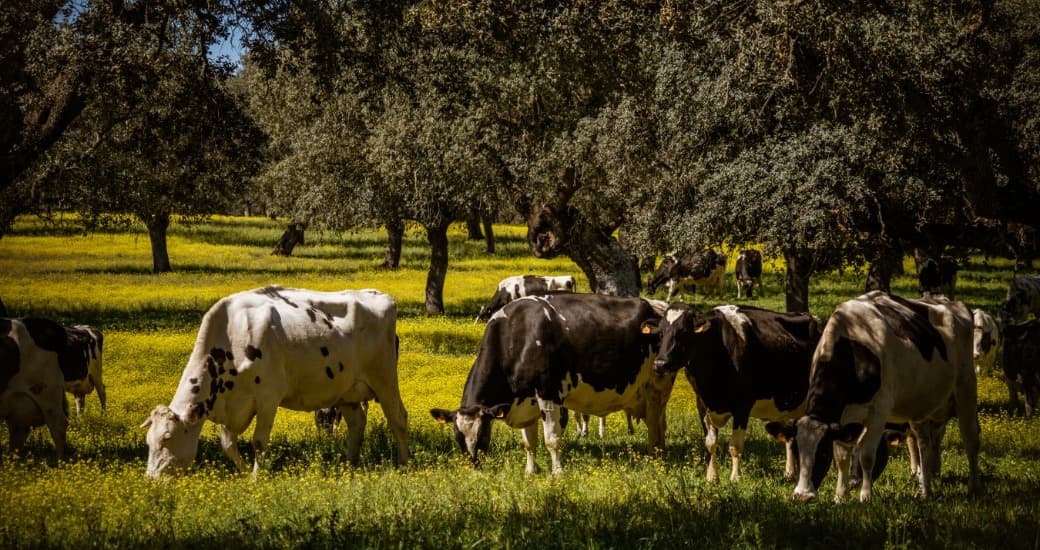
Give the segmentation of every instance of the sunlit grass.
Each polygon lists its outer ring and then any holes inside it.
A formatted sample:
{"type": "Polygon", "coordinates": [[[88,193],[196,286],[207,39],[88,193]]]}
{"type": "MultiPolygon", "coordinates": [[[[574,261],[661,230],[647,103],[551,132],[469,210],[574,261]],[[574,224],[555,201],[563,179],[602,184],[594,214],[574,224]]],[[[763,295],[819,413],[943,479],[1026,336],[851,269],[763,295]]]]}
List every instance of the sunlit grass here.
{"type": "MultiPolygon", "coordinates": [[[[967,467],[955,422],[948,431],[937,499],[924,503],[913,500],[905,454],[900,450],[877,485],[875,503],[806,506],[789,501],[792,484],[782,481],[782,446],[767,439],[760,422],[751,423],[740,484],[705,482],[706,459],[692,389],[680,376],[668,410],[667,450],[659,459],[646,455],[644,425],[629,436],[622,414],[609,416],[607,438],[574,438],[570,427],[563,446],[564,476],[526,476],[518,434],[498,424],[485,468],[475,472],[458,452],[449,428],[434,423],[429,408],[457,406],[484,328],[472,319],[502,278],[519,273],[574,274],[585,292],[589,284],[569,259],[539,260],[529,255],[522,226],[496,226],[497,255],[486,255],[482,241],[466,241],[463,226],[454,227],[450,236],[451,259],[445,290],[446,316],[428,318],[422,305],[429,252],[418,229],[407,232],[400,270],[380,269],[386,235],[376,230],[339,234],[308,232],[307,243],[287,258],[269,255],[284,226],[269,219],[219,217],[205,223],[170,230],[171,274],[152,275],[148,236],[139,228],[86,235],[24,217],[0,243],[0,296],[14,315],[44,315],[68,323],[90,323],[104,330],[108,409],[102,416],[96,395],[87,396],[87,413],[70,421],[68,461],[54,465],[52,442],[43,429],[33,431],[25,458],[0,454],[0,547],[448,547],[843,547],[847,546],[1034,547],[1040,516],[1035,496],[1040,488],[1040,428],[1006,408],[1007,390],[996,372],[982,373],[980,391],[985,496],[972,500],[966,496],[967,467]],[[204,427],[197,464],[190,474],[158,483],[144,479],[146,448],[140,424],[154,405],[170,401],[205,310],[223,295],[270,284],[319,289],[378,288],[399,301],[400,386],[409,417],[411,465],[394,468],[393,440],[379,406],[373,402],[360,467],[346,466],[344,435],[318,436],[310,414],[280,409],[272,437],[271,469],[256,480],[236,473],[220,449],[215,425],[204,427]]],[[[973,307],[996,308],[1011,277],[1010,262],[975,258],[961,271],[957,294],[973,307]]],[[[836,304],[861,292],[864,274],[848,271],[813,277],[811,309],[825,319],[836,304]]],[[[764,295],[747,303],[780,310],[784,307],[781,264],[767,264],[764,295]]],[[[916,294],[915,278],[904,274],[893,281],[896,293],[916,294]]],[[[703,309],[721,302],[689,294],[685,299],[703,309]]],[[[833,476],[821,488],[825,501],[833,494],[833,476]]],[[[239,447],[251,459],[247,431],[239,447]]],[[[725,472],[729,463],[724,444],[719,448],[725,472]]],[[[0,446],[7,447],[7,428],[0,428],[0,446]]],[[[543,448],[538,459],[545,471],[549,463],[543,448]]]]}

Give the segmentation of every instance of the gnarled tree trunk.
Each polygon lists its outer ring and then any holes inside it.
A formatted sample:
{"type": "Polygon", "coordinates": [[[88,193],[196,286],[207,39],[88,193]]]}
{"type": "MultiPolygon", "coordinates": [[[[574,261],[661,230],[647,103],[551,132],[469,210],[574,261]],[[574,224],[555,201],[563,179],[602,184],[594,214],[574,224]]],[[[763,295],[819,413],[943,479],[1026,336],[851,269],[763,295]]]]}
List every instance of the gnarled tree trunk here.
{"type": "Polygon", "coordinates": [[[148,230],[151,246],[153,261],[153,273],[160,273],[173,271],[169,258],[167,247],[167,232],[170,222],[170,214],[164,212],[159,213],[143,214],[139,216],[145,224],[148,230]]]}
{"type": "Polygon", "coordinates": [[[495,242],[491,217],[483,217],[482,220],[486,250],[487,254],[495,254],[495,242]]]}
{"type": "Polygon", "coordinates": [[[383,263],[381,267],[392,269],[397,269],[399,266],[402,250],[404,227],[403,221],[394,219],[386,221],[386,229],[388,240],[383,263]]]}
{"type": "Polygon", "coordinates": [[[304,231],[305,223],[290,223],[271,253],[275,255],[290,256],[295,246],[304,244],[304,231]]]}
{"type": "MultiPolygon", "coordinates": [[[[425,291],[425,303],[427,313],[431,315],[444,315],[443,291],[448,265],[448,244],[447,231],[449,223],[445,221],[440,223],[426,225],[427,236],[431,251],[430,262],[425,291]]],[[[447,217],[443,219],[451,219],[447,217]]]]}
{"type": "Polygon", "coordinates": [[[784,255],[786,266],[785,282],[786,312],[809,312],[809,282],[814,269],[812,252],[800,248],[799,250],[785,250],[784,255]]]}

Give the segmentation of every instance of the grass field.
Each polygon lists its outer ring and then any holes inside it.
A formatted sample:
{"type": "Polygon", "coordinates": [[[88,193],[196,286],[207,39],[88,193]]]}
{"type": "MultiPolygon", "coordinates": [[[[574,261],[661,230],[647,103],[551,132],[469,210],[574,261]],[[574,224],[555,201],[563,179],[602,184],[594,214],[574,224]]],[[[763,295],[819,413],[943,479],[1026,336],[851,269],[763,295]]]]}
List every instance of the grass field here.
{"type": "MultiPolygon", "coordinates": [[[[706,458],[690,385],[680,377],[668,410],[667,452],[657,460],[647,456],[644,425],[629,436],[622,415],[610,415],[607,438],[577,438],[569,427],[563,448],[564,476],[525,476],[519,434],[498,424],[485,468],[476,472],[460,454],[447,427],[436,424],[427,411],[432,407],[456,407],[484,327],[471,321],[501,278],[518,273],[574,274],[584,292],[588,283],[569,259],[537,260],[528,252],[522,227],[496,226],[497,255],[484,255],[482,242],[466,242],[464,228],[453,228],[445,296],[447,316],[431,319],[422,312],[428,252],[419,230],[408,233],[400,270],[379,270],[385,238],[381,231],[316,235],[287,258],[269,255],[284,226],[265,218],[215,218],[200,225],[172,228],[169,247],[175,273],[152,275],[148,235],[141,229],[84,236],[70,228],[24,219],[0,243],[0,295],[12,314],[46,316],[67,323],[87,323],[104,330],[108,410],[102,415],[95,395],[88,396],[86,413],[70,419],[68,460],[55,464],[49,435],[35,429],[23,458],[6,453],[7,430],[0,427],[0,541],[1,548],[42,547],[247,547],[624,548],[649,547],[953,547],[1036,548],[1040,542],[1040,421],[1007,410],[1007,390],[995,371],[980,376],[983,494],[973,499],[966,494],[967,465],[957,430],[951,426],[944,443],[943,472],[933,500],[915,501],[905,452],[898,452],[875,487],[875,502],[833,505],[834,475],[823,484],[820,504],[807,505],[790,501],[793,484],[782,481],[783,447],[767,438],[759,421],[751,422],[741,482],[705,482],[706,458]],[[169,402],[191,349],[202,314],[221,296],[270,284],[326,290],[373,287],[396,297],[399,306],[400,382],[409,417],[411,465],[393,467],[393,441],[378,405],[372,407],[360,467],[345,465],[345,433],[319,437],[310,414],[280,410],[272,438],[271,470],[256,480],[237,473],[220,449],[215,425],[205,426],[197,462],[190,474],[154,483],[144,477],[147,449],[140,424],[156,404],[169,402]]],[[[957,296],[972,306],[995,310],[1012,276],[1009,262],[977,258],[960,272],[957,296]]],[[[864,276],[846,271],[813,278],[811,305],[815,314],[825,319],[836,304],[860,293],[864,276]]],[[[766,296],[750,303],[782,310],[781,274],[766,271],[766,296]]],[[[894,292],[913,297],[917,282],[906,276],[895,281],[894,292]]],[[[698,296],[687,300],[701,307],[715,306],[698,296]]],[[[248,432],[239,445],[249,461],[248,432]]],[[[546,472],[549,460],[543,448],[539,461],[546,472]]]]}

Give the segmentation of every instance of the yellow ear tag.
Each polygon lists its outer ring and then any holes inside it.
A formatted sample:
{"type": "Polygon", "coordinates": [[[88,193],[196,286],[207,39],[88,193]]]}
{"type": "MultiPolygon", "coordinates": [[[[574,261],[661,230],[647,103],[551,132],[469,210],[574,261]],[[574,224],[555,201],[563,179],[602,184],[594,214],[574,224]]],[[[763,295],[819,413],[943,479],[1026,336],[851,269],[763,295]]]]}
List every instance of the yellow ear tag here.
{"type": "Polygon", "coordinates": [[[776,439],[781,442],[787,442],[787,439],[785,435],[781,433],[776,436],[776,439]]]}
{"type": "Polygon", "coordinates": [[[500,410],[498,410],[496,414],[495,418],[500,419],[504,419],[506,415],[506,413],[504,411],[500,410]]]}
{"type": "Polygon", "coordinates": [[[641,332],[643,334],[650,334],[652,331],[650,326],[647,325],[642,327],[641,332]]]}
{"type": "Polygon", "coordinates": [[[710,328],[710,327],[709,323],[703,323],[694,330],[694,332],[698,334],[704,332],[710,328]]]}
{"type": "Polygon", "coordinates": [[[446,424],[446,422],[445,418],[441,417],[437,417],[436,419],[438,423],[445,424],[446,424]]]}

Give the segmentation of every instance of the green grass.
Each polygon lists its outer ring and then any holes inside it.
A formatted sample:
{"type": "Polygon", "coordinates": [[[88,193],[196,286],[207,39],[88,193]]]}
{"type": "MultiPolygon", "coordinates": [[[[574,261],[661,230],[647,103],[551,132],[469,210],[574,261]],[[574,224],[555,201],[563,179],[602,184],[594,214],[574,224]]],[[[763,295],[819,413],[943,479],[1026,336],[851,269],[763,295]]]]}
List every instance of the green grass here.
{"type": "MultiPolygon", "coordinates": [[[[569,428],[563,449],[564,476],[526,476],[519,434],[498,424],[486,467],[475,472],[457,450],[448,428],[435,424],[427,410],[457,405],[483,330],[471,320],[502,277],[521,273],[574,274],[585,292],[588,283],[569,259],[537,260],[528,253],[522,227],[496,226],[498,254],[486,256],[481,242],[466,242],[461,226],[451,231],[451,261],[445,292],[447,317],[427,318],[422,303],[428,254],[419,230],[409,230],[399,271],[380,270],[385,235],[379,231],[308,236],[289,259],[269,255],[284,226],[264,218],[217,218],[199,225],[172,228],[169,246],[175,273],[153,276],[147,235],[139,228],[81,236],[69,225],[51,226],[26,217],[0,243],[0,296],[14,315],[44,315],[68,323],[90,323],[106,332],[105,375],[109,396],[108,410],[102,415],[95,395],[88,396],[86,413],[70,420],[68,460],[55,465],[50,439],[43,429],[33,431],[25,457],[0,454],[0,547],[449,547],[846,547],[1036,547],[1040,537],[1040,423],[1008,411],[1006,390],[996,373],[984,373],[980,380],[984,495],[971,500],[966,491],[967,467],[955,425],[948,432],[936,499],[915,501],[905,453],[898,452],[877,484],[874,503],[832,505],[833,475],[824,483],[822,504],[806,505],[790,501],[793,484],[782,481],[782,446],[767,439],[760,422],[751,424],[741,482],[704,482],[706,458],[690,385],[680,378],[670,404],[666,453],[655,460],[645,454],[645,426],[627,435],[622,415],[610,415],[607,438],[576,439],[569,428]],[[393,441],[379,407],[373,405],[359,468],[346,466],[344,434],[319,437],[309,414],[280,410],[273,435],[270,471],[256,480],[236,473],[220,449],[215,425],[204,427],[197,466],[187,475],[155,483],[144,478],[147,448],[139,425],[154,405],[169,402],[206,308],[226,294],[272,283],[325,290],[374,287],[398,299],[402,395],[409,414],[411,465],[394,468],[393,441]]],[[[977,258],[959,274],[958,293],[971,307],[996,308],[1011,277],[1010,262],[977,258]]],[[[860,293],[864,275],[847,271],[813,278],[812,312],[825,319],[836,304],[860,293]]],[[[750,303],[782,310],[781,275],[767,268],[765,296],[750,303]]],[[[894,281],[896,292],[913,296],[916,282],[908,275],[894,281]]],[[[702,309],[716,304],[695,296],[687,299],[702,309]]],[[[0,446],[6,449],[7,428],[0,428],[0,446]]],[[[251,460],[245,436],[239,446],[251,460]]],[[[544,448],[539,463],[549,470],[544,448]]]]}

